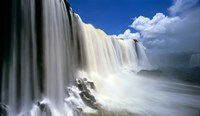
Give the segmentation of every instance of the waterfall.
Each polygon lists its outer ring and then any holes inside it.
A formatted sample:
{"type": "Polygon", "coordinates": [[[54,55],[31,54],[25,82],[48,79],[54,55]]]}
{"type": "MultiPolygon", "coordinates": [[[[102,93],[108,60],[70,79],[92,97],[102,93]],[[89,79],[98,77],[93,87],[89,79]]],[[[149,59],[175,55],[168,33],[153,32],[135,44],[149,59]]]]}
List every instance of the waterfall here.
{"type": "Polygon", "coordinates": [[[97,89],[99,89],[99,79],[92,74],[98,75],[106,79],[111,74],[116,73],[126,67],[132,67],[132,71],[137,71],[140,67],[138,61],[144,56],[143,49],[136,46],[141,46],[132,39],[126,40],[118,39],[107,35],[106,33],[99,29],[95,29],[92,25],[83,23],[78,15],[74,13],[72,9],[69,6],[68,2],[63,0],[22,0],[18,3],[17,0],[12,0],[12,5],[11,36],[10,42],[7,45],[8,59],[3,59],[2,69],[1,88],[1,102],[8,105],[11,111],[9,115],[20,114],[26,114],[32,107],[32,105],[43,99],[48,99],[52,107],[64,113],[64,105],[63,101],[66,96],[65,91],[66,87],[74,84],[77,77],[81,71],[85,73],[88,79],[93,80],[97,85],[97,89]]]}
{"type": "Polygon", "coordinates": [[[9,53],[9,59],[5,59],[5,62],[3,63],[2,74],[2,81],[1,100],[5,102],[12,108],[13,112],[13,113],[20,112],[20,110],[26,110],[32,107],[29,105],[33,103],[31,102],[39,98],[39,81],[38,77],[37,60],[37,52],[35,24],[35,1],[33,0],[28,1],[26,0],[21,0],[20,4],[19,2],[13,1],[13,12],[12,27],[10,45],[11,47],[9,53]]]}
{"type": "Polygon", "coordinates": [[[144,115],[158,115],[162,114],[166,116],[173,114],[176,115],[188,115],[190,110],[186,110],[185,106],[199,108],[195,103],[200,104],[198,100],[199,97],[191,95],[189,101],[187,95],[173,93],[166,90],[185,88],[185,85],[164,82],[160,80],[151,79],[138,76],[137,73],[141,70],[149,69],[150,65],[142,44],[134,39],[118,38],[108,35],[103,31],[94,27],[90,24],[85,24],[77,14],[70,7],[68,1],[64,0],[12,0],[12,10],[10,14],[11,19],[10,23],[11,25],[9,33],[5,37],[3,43],[2,56],[0,60],[0,87],[0,110],[4,112],[8,112],[9,116],[63,116],[96,115],[96,114],[108,116],[109,115],[131,115],[135,114],[144,115]],[[176,105],[185,110],[176,110],[176,105]],[[154,109],[160,109],[157,111],[154,109]]]}

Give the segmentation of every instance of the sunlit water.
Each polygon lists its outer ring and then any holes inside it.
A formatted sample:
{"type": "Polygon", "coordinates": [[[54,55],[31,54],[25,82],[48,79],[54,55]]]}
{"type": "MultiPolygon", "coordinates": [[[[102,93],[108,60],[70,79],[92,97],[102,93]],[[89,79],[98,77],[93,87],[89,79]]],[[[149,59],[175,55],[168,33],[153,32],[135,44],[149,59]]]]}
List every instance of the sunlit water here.
{"type": "Polygon", "coordinates": [[[94,93],[101,105],[102,110],[99,111],[99,115],[133,115],[156,116],[198,116],[200,112],[200,86],[195,86],[189,85],[179,81],[175,81],[173,82],[156,78],[145,77],[139,76],[129,70],[124,70],[122,72],[108,76],[106,80],[102,80],[100,79],[93,82],[100,84],[96,86],[99,87],[98,93],[94,93]]]}
{"type": "MultiPolygon", "coordinates": [[[[3,59],[1,86],[1,102],[7,107],[2,109],[6,110],[10,116],[78,116],[84,115],[88,116],[92,115],[107,116],[124,116],[128,115],[132,116],[136,115],[151,116],[199,116],[200,102],[199,86],[190,84],[186,84],[180,81],[173,81],[169,80],[165,77],[156,78],[148,74],[144,76],[139,75],[140,70],[152,70],[149,62],[141,43],[137,42],[133,39],[116,38],[109,36],[100,29],[95,29],[92,25],[83,23],[80,17],[72,11],[67,2],[63,0],[43,0],[39,2],[35,0],[22,0],[17,4],[13,4],[13,9],[11,38],[7,52],[9,57],[3,59]],[[94,83],[96,90],[90,89],[91,95],[95,96],[96,101],[95,108],[85,103],[80,96],[80,91],[75,84],[76,78],[85,78],[94,83]],[[40,12],[42,22],[38,23],[38,17],[34,17],[40,12]],[[37,13],[35,7],[37,9],[40,2],[41,8],[37,13]]],[[[17,3],[17,0],[12,1],[17,3]]]]}
{"type": "MultiPolygon", "coordinates": [[[[66,98],[66,100],[70,101],[72,105],[66,104],[65,105],[67,115],[72,116],[76,115],[93,116],[135,116],[199,116],[200,112],[200,86],[188,84],[180,81],[170,81],[166,79],[165,80],[154,77],[146,77],[137,75],[136,73],[126,69],[121,72],[111,75],[110,75],[104,79],[97,74],[93,74],[92,77],[96,79],[94,80],[96,87],[97,91],[92,91],[92,93],[95,97],[100,105],[97,109],[93,109],[84,104],[80,97],[75,96],[78,95],[78,90],[74,85],[73,89],[73,93],[70,98],[66,98]],[[84,110],[78,113],[77,108],[81,108],[84,110]]],[[[50,105],[52,109],[52,114],[55,115],[64,115],[59,113],[59,111],[54,110],[53,106],[50,105]]],[[[36,114],[31,116],[37,116],[36,114]]],[[[69,103],[68,101],[64,103],[69,103]]],[[[85,75],[81,72],[85,77],[85,75]]],[[[37,110],[34,111],[37,112],[37,110]]]]}

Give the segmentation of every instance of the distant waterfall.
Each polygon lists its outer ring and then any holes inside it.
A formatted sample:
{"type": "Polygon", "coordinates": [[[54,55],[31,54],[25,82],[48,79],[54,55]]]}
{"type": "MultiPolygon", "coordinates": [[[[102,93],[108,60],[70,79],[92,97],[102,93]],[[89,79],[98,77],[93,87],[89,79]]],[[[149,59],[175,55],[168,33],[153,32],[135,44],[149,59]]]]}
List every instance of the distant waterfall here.
{"type": "MultiPolygon", "coordinates": [[[[7,43],[3,53],[7,54],[1,60],[1,88],[0,94],[1,102],[9,106],[10,115],[26,115],[36,102],[44,99],[48,99],[52,107],[64,114],[64,105],[63,101],[66,96],[65,93],[65,88],[74,84],[77,77],[82,72],[87,75],[87,78],[95,82],[98,90],[101,91],[101,79],[106,79],[109,75],[114,74],[125,68],[129,67],[131,70],[136,72],[145,67],[143,63],[149,64],[141,44],[139,44],[132,39],[126,40],[111,37],[99,29],[95,29],[92,25],[83,23],[78,15],[73,12],[67,1],[61,0],[20,0],[22,1],[12,0],[12,6],[11,35],[10,39],[7,43]]],[[[38,114],[32,110],[30,114],[34,116],[38,114]]],[[[38,108],[34,106],[36,112],[38,108]]]]}

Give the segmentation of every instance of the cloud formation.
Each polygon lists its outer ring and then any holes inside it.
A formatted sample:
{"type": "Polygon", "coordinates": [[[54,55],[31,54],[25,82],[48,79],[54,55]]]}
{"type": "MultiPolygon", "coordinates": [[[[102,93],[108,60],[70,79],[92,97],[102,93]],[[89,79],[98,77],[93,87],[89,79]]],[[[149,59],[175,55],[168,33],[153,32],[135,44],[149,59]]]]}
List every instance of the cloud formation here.
{"type": "Polygon", "coordinates": [[[170,7],[171,11],[171,13],[175,13],[174,14],[182,12],[182,14],[181,15],[171,16],[167,16],[162,13],[158,13],[151,19],[147,17],[142,16],[136,17],[130,27],[136,30],[140,33],[142,42],[145,46],[146,47],[150,49],[164,49],[162,50],[173,52],[171,51],[188,52],[200,52],[200,6],[196,5],[197,6],[193,5],[196,4],[195,0],[190,3],[186,2],[189,0],[177,0],[174,5],[170,7]],[[194,10],[190,7],[195,6],[194,10]],[[182,9],[184,9],[184,13],[183,14],[182,9]],[[185,4],[188,3],[187,5],[185,4]]]}
{"type": "Polygon", "coordinates": [[[168,16],[162,13],[156,13],[152,18],[141,16],[135,18],[132,23],[129,27],[130,28],[137,31],[136,33],[132,33],[130,29],[127,29],[124,33],[114,37],[120,38],[131,39],[137,39],[141,41],[146,48],[151,50],[154,49],[158,50],[165,52],[200,52],[200,0],[175,0],[173,5],[167,10],[171,11],[168,13],[173,15],[168,16]]]}
{"type": "Polygon", "coordinates": [[[168,9],[170,15],[168,16],[162,13],[156,13],[152,18],[141,16],[135,18],[132,23],[129,27],[130,28],[136,31],[136,33],[132,33],[130,29],[127,29],[124,33],[114,37],[120,38],[131,39],[136,39],[141,41],[146,49],[147,54],[151,63],[152,64],[160,66],[165,66],[169,65],[178,66],[187,66],[190,59],[190,55],[200,53],[200,0],[174,0],[174,4],[168,9]]]}
{"type": "Polygon", "coordinates": [[[144,38],[152,38],[157,36],[158,35],[167,33],[168,30],[169,32],[168,27],[169,29],[171,24],[172,25],[180,21],[180,18],[178,17],[171,17],[165,16],[165,15],[161,13],[157,13],[152,19],[150,19],[146,17],[140,16],[134,20],[134,22],[129,26],[131,27],[138,31],[142,34],[144,38]]]}
{"type": "Polygon", "coordinates": [[[115,38],[131,39],[135,39],[139,40],[141,38],[139,33],[138,32],[136,33],[132,33],[130,29],[126,29],[128,30],[124,30],[126,31],[122,34],[117,35],[119,36],[113,35],[115,38]]]}

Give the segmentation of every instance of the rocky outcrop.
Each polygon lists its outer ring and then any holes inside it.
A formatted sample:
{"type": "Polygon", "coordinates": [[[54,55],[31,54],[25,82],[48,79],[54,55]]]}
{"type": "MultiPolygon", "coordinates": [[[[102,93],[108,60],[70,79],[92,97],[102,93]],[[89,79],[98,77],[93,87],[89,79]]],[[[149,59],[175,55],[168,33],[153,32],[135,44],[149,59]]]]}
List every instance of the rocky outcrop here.
{"type": "Polygon", "coordinates": [[[44,103],[38,102],[37,103],[38,107],[40,108],[41,114],[43,116],[52,116],[51,110],[49,106],[47,106],[49,105],[44,103]]]}
{"type": "Polygon", "coordinates": [[[94,82],[89,81],[85,78],[81,79],[76,79],[76,84],[80,92],[79,94],[81,98],[85,104],[92,108],[97,109],[97,105],[96,105],[97,103],[95,97],[91,94],[90,89],[96,90],[95,89],[95,87],[94,82]]]}
{"type": "Polygon", "coordinates": [[[8,116],[8,107],[4,104],[0,103],[0,116],[8,116]]]}

